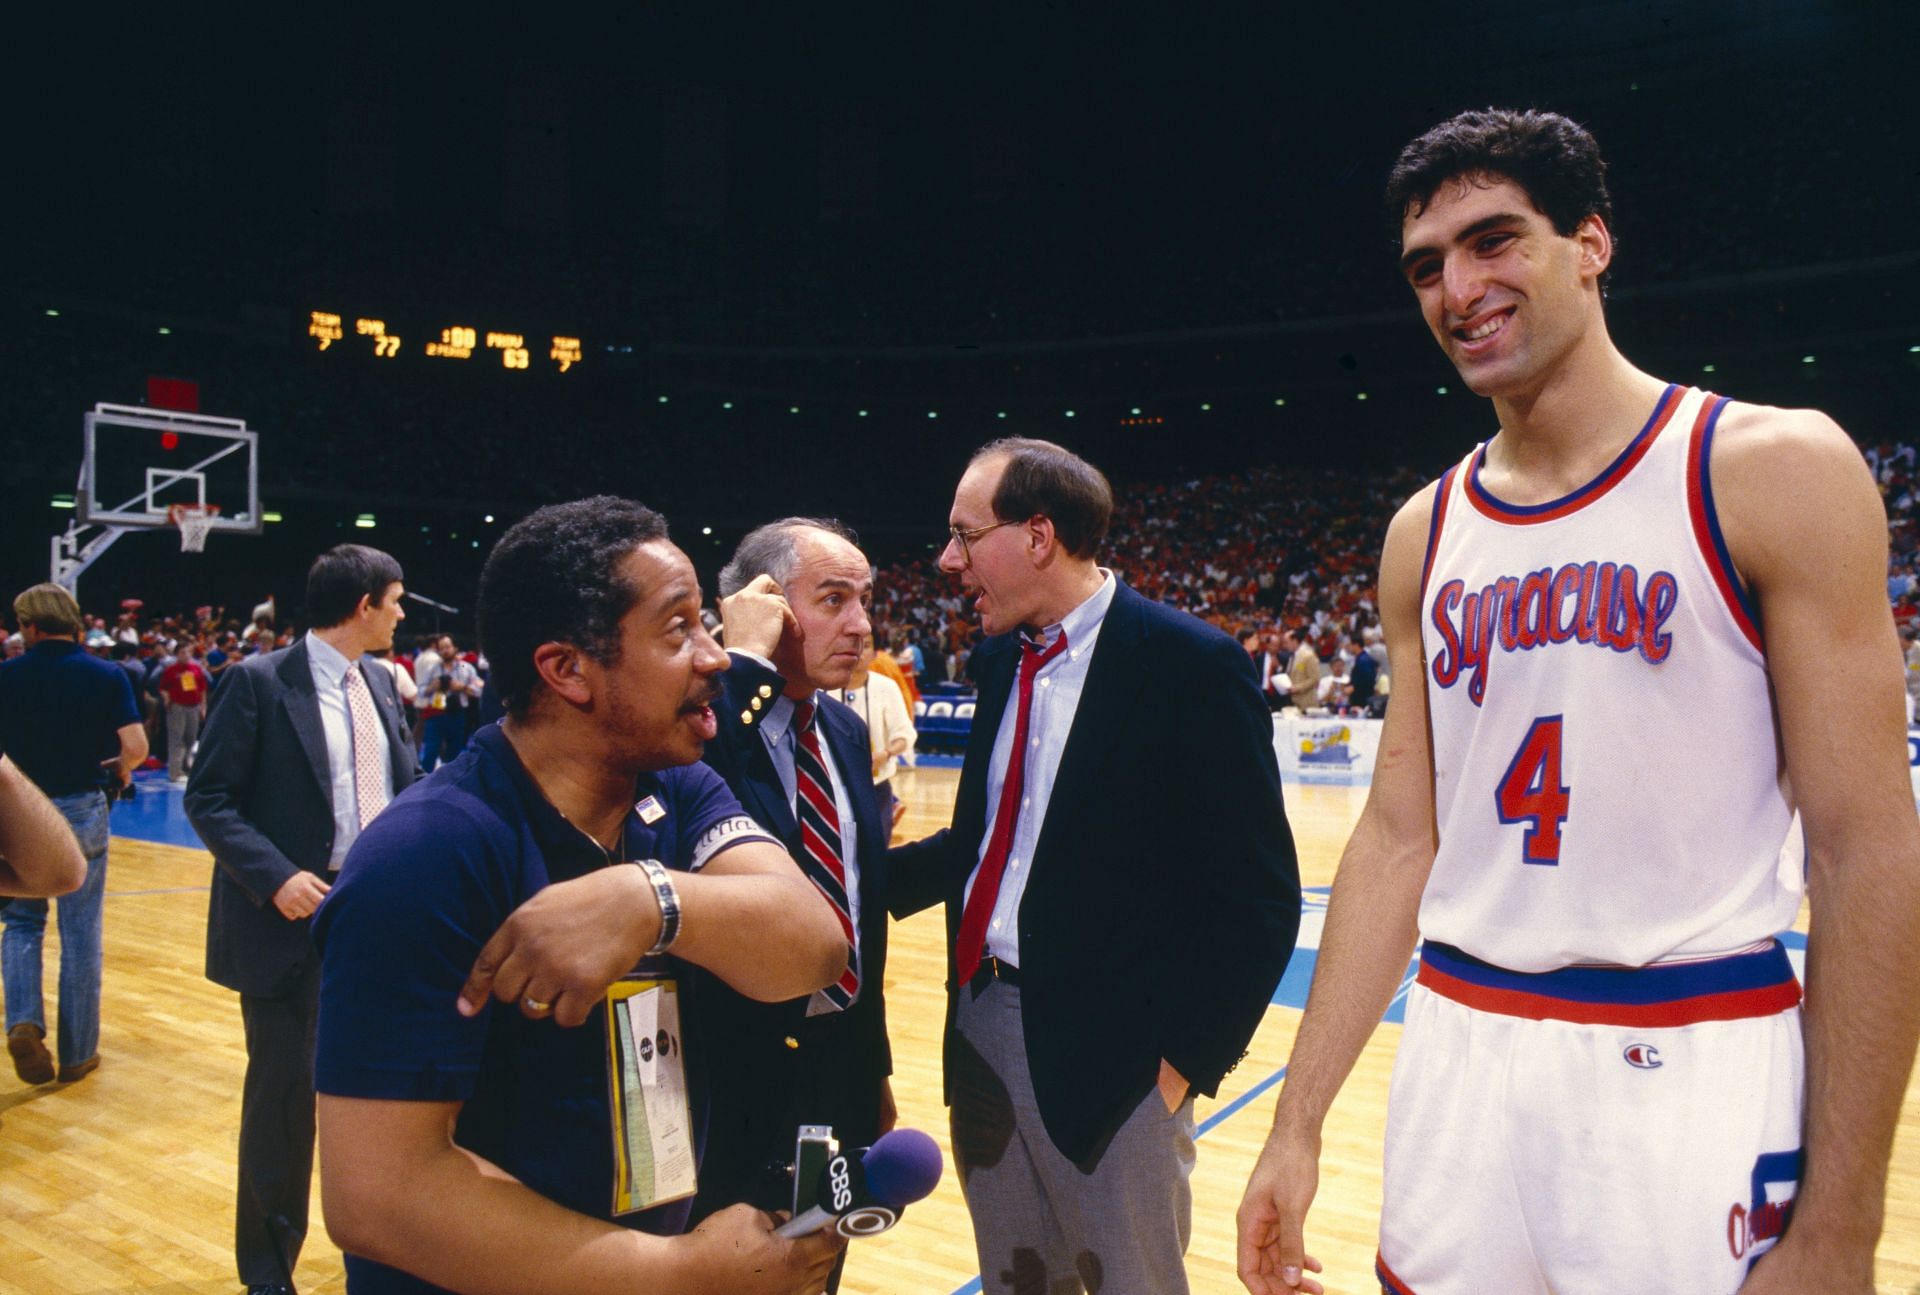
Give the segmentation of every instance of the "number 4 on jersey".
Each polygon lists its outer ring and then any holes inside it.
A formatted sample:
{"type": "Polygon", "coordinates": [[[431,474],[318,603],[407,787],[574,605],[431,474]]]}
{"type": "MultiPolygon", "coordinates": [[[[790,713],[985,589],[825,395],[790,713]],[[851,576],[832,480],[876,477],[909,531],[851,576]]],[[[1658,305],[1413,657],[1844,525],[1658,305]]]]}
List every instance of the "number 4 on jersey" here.
{"type": "Polygon", "coordinates": [[[1567,819],[1571,796],[1570,790],[1562,781],[1562,715],[1538,717],[1527,732],[1508,769],[1495,790],[1496,809],[1502,824],[1527,823],[1521,859],[1528,864],[1558,866],[1562,823],[1567,819]]]}

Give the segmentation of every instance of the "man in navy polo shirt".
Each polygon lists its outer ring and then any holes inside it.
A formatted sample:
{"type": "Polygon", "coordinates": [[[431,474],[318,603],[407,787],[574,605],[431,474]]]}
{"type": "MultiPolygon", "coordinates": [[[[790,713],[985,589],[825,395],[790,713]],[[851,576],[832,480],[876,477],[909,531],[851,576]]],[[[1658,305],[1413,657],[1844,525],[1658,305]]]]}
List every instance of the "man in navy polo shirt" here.
{"type": "Polygon", "coordinates": [[[0,746],[68,821],[87,860],[87,877],[78,890],[56,901],[60,946],[58,1070],[45,1045],[46,1019],[42,995],[42,949],[48,908],[46,899],[13,900],[0,911],[0,977],[4,978],[8,1047],[17,1076],[28,1083],[79,1080],[97,1068],[103,952],[103,901],[109,830],[109,789],[117,793],[147,756],[148,743],[129,679],[116,665],[88,654],[77,642],[83,622],[78,604],[67,589],[49,582],[24,590],[13,603],[28,651],[0,666],[0,746]]]}
{"type": "Polygon", "coordinates": [[[350,1292],[570,1292],[586,1289],[818,1292],[839,1248],[831,1238],[779,1239],[767,1214],[736,1205],[682,1237],[706,1104],[699,1001],[710,976],[768,1002],[808,993],[838,978],[846,952],[836,919],[777,842],[751,821],[717,775],[694,763],[716,730],[711,706],[727,659],[701,625],[698,579],[658,515],[631,501],[602,497],[541,509],[509,530],[489,558],[480,583],[480,629],[507,718],[482,730],[464,753],[395,800],[357,841],[313,928],[323,956],[317,1067],[323,1193],[330,1233],[346,1252],[350,1292]]]}

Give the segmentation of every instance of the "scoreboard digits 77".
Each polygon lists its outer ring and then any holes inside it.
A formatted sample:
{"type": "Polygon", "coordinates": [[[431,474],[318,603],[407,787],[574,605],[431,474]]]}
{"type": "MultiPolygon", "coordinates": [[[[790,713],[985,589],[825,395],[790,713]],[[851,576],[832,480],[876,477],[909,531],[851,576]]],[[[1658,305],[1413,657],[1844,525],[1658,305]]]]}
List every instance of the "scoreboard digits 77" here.
{"type": "MultiPolygon", "coordinates": [[[[454,325],[438,329],[437,338],[417,345],[425,357],[469,361],[477,350],[498,355],[502,369],[523,371],[532,368],[541,340],[522,333],[493,330],[482,332],[471,326],[454,325]]],[[[391,330],[384,319],[357,316],[352,323],[355,342],[363,342],[374,359],[394,359],[410,346],[405,336],[391,330]]],[[[338,313],[311,310],[306,335],[316,343],[318,351],[325,352],[337,345],[348,346],[345,322],[338,313]]],[[[551,335],[540,357],[562,374],[583,361],[583,347],[580,337],[551,335]]]]}

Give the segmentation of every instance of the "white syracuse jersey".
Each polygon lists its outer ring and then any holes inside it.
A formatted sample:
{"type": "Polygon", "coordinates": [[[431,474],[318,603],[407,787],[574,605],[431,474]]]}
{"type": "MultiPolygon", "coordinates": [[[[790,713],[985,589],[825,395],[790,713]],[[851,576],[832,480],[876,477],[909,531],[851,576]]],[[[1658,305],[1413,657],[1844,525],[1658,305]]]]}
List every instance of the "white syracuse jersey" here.
{"type": "Polygon", "coordinates": [[[1498,966],[1531,973],[1584,963],[1631,966],[1745,950],[1789,927],[1797,913],[1803,878],[1781,859],[1792,816],[1755,609],[1733,569],[1715,515],[1708,472],[1714,428],[1726,399],[1678,386],[1668,387],[1637,438],[1589,485],[1550,503],[1520,507],[1497,499],[1479,483],[1484,444],[1443,477],[1437,490],[1421,585],[1422,628],[1433,751],[1439,848],[1419,913],[1423,935],[1498,966]]]}

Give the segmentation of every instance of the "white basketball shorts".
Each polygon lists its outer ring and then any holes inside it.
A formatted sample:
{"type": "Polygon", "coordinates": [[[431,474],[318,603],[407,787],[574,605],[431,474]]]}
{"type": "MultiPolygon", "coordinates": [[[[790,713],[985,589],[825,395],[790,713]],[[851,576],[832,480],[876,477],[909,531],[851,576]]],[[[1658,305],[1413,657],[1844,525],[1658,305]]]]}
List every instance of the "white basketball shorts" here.
{"type": "Polygon", "coordinates": [[[1625,969],[1579,967],[1541,974],[1514,973],[1428,941],[1411,997],[1390,1091],[1378,1280],[1390,1295],[1571,1295],[1628,1290],[1733,1295],[1754,1261],[1785,1233],[1800,1174],[1804,1064],[1797,980],[1782,946],[1710,960],[1625,969]]]}

